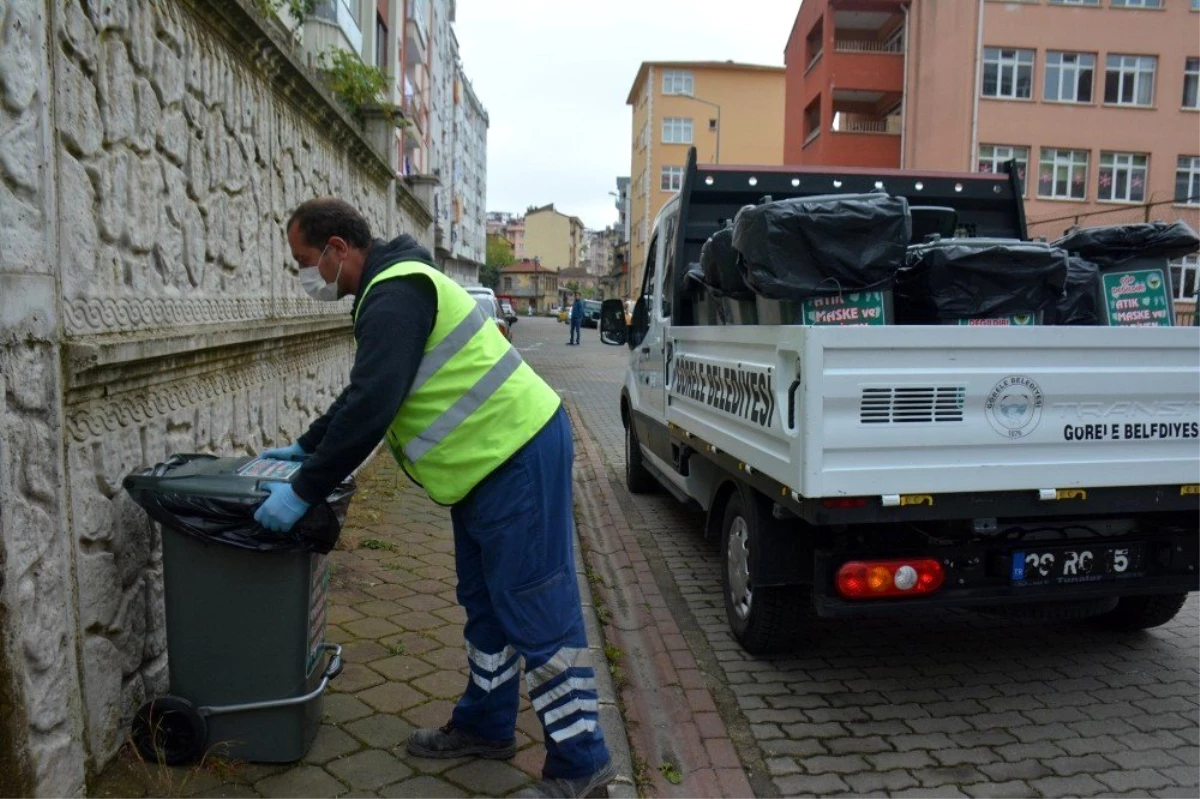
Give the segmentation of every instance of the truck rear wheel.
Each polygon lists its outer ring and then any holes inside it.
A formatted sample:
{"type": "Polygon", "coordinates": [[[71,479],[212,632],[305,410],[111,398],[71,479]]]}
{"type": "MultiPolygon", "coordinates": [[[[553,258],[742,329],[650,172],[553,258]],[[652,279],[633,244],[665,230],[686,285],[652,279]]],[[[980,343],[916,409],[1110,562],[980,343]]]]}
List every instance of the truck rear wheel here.
{"type": "Polygon", "coordinates": [[[1181,610],[1187,599],[1187,593],[1180,593],[1120,597],[1114,609],[1096,618],[1096,622],[1107,628],[1120,631],[1138,631],[1163,625],[1173,619],[1181,610]]]}
{"type": "Polygon", "coordinates": [[[645,467],[634,427],[633,420],[630,419],[626,428],[625,443],[625,478],[627,489],[633,494],[646,494],[654,492],[658,487],[657,481],[645,467]]]}
{"type": "Polygon", "coordinates": [[[729,498],[725,507],[721,531],[722,585],[728,621],[734,635],[749,654],[762,654],[790,651],[798,643],[807,614],[803,592],[799,588],[790,586],[755,587],[751,574],[751,566],[762,527],[759,510],[750,489],[742,487],[729,498]]]}

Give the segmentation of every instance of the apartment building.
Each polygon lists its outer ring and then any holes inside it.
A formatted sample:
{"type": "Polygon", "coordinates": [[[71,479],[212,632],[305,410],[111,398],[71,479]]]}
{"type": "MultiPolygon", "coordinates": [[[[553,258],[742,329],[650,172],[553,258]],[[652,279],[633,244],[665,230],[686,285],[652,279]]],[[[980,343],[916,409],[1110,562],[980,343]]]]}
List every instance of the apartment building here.
{"type": "Polygon", "coordinates": [[[557,270],[548,269],[535,260],[524,259],[503,267],[500,273],[500,281],[495,293],[511,298],[514,309],[519,313],[544,313],[558,302],[560,287],[559,276],[557,270]]]}
{"type": "Polygon", "coordinates": [[[651,227],[660,209],[681,187],[689,147],[695,145],[700,162],[728,164],[783,164],[784,68],[731,62],[642,62],[626,101],[632,108],[629,234],[630,280],[635,292],[640,285],[651,227]]]}
{"type": "Polygon", "coordinates": [[[455,221],[451,231],[452,255],[458,262],[472,265],[473,281],[478,280],[478,269],[486,260],[487,135],[490,117],[459,65],[455,87],[455,152],[453,172],[454,195],[458,198],[455,221]]]}
{"type": "MultiPolygon", "coordinates": [[[[1025,210],[1031,235],[1055,238],[1071,225],[1099,225],[1182,218],[1197,228],[1200,218],[1200,0],[804,0],[786,46],[786,105],[784,155],[786,164],[996,171],[1009,159],[1016,160],[1025,183],[1025,210]]],[[[1177,300],[1195,296],[1198,259],[1191,257],[1174,269],[1177,300]]]]}
{"type": "Polygon", "coordinates": [[[498,235],[505,239],[511,247],[515,260],[521,261],[526,259],[525,236],[525,222],[524,217],[516,216],[509,212],[487,212],[486,223],[486,232],[488,236],[498,235]]]}
{"type": "Polygon", "coordinates": [[[565,214],[555,209],[554,203],[543,206],[527,209],[524,219],[524,257],[539,260],[544,267],[557,271],[581,266],[585,247],[583,222],[577,217],[565,214]]]}
{"type": "Polygon", "coordinates": [[[389,0],[395,7],[401,21],[402,36],[398,37],[399,53],[395,102],[403,108],[408,124],[402,129],[397,146],[400,160],[400,173],[406,175],[422,175],[430,173],[432,79],[431,74],[432,45],[431,28],[432,24],[430,0],[389,0]]]}
{"type": "Polygon", "coordinates": [[[334,47],[354,52],[389,78],[389,102],[403,109],[407,124],[396,132],[395,163],[398,173],[432,185],[434,263],[455,280],[466,285],[478,281],[478,268],[486,259],[485,205],[487,164],[485,152],[489,117],[464,72],[453,27],[457,0],[317,0],[303,26],[304,47],[314,56],[334,47]]]}

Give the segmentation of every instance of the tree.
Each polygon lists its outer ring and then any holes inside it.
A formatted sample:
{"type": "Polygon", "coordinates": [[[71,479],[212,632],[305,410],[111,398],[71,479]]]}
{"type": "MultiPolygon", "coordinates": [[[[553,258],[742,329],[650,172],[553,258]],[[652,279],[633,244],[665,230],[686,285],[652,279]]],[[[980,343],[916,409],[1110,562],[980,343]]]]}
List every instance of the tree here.
{"type": "Polygon", "coordinates": [[[515,262],[512,250],[512,246],[505,238],[498,236],[489,236],[487,240],[486,253],[486,261],[479,274],[480,283],[485,286],[494,289],[498,286],[501,268],[515,262]]]}

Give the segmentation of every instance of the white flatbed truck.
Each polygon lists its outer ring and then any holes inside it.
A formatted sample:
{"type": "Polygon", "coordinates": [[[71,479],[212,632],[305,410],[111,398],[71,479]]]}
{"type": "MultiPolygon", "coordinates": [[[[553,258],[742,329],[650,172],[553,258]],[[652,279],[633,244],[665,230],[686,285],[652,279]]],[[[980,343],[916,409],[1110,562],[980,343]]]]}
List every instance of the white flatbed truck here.
{"type": "Polygon", "coordinates": [[[626,483],[633,493],[663,489],[707,513],[706,533],[719,537],[726,610],[732,630],[747,652],[760,653],[793,648],[810,618],[905,613],[923,608],[969,608],[1051,619],[1094,618],[1114,629],[1144,629],[1170,621],[1200,584],[1200,329],[1188,328],[703,324],[696,295],[683,276],[708,237],[743,206],[761,199],[879,190],[908,197],[909,203],[954,207],[962,230],[981,237],[1026,238],[1019,188],[1009,175],[918,173],[882,170],[699,166],[692,150],[681,193],[666,204],[653,225],[641,293],[628,326],[619,300],[605,302],[600,339],[632,351],[618,402],[626,432],[626,483]]]}

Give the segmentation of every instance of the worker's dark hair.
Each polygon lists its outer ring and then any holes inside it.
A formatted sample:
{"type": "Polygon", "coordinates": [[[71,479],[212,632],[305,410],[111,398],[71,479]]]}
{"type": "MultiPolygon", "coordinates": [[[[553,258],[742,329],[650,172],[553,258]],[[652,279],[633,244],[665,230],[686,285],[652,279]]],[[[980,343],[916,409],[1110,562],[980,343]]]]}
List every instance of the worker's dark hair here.
{"type": "Polygon", "coordinates": [[[333,236],[343,238],[352,246],[358,249],[366,249],[370,246],[372,239],[369,223],[358,210],[343,200],[332,197],[321,197],[306,201],[295,209],[288,221],[285,230],[290,230],[294,222],[306,245],[321,247],[333,236]]]}

